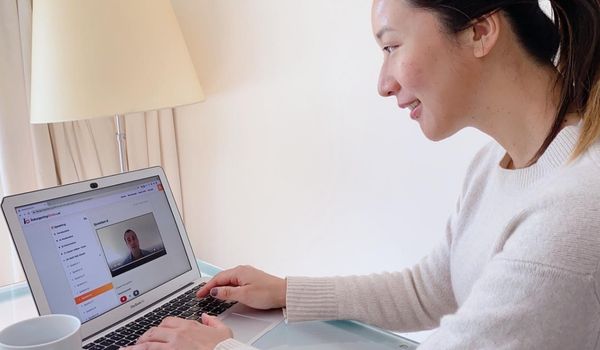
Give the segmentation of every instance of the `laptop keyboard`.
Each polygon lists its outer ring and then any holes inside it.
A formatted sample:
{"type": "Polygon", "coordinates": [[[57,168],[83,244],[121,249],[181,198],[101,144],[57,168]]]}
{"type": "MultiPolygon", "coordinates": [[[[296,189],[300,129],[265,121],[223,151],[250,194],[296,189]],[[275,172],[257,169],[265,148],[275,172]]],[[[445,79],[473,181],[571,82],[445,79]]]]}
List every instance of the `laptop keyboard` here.
{"type": "Polygon", "coordinates": [[[135,344],[138,337],[145,333],[151,327],[158,326],[163,319],[168,316],[175,316],[190,320],[199,320],[202,313],[207,313],[214,316],[221,314],[237,302],[224,301],[216,299],[210,296],[200,299],[196,298],[195,292],[206,283],[201,283],[180,296],[157,308],[151,312],[84,346],[83,349],[94,350],[115,350],[121,347],[135,344]]]}

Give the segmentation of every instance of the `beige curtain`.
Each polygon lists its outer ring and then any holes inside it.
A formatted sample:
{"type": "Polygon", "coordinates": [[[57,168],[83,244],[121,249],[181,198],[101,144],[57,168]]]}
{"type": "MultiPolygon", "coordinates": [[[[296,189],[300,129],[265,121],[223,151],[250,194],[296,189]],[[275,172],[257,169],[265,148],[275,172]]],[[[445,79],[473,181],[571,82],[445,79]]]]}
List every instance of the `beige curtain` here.
{"type": "MultiPolygon", "coordinates": [[[[43,188],[111,174],[119,173],[119,166],[114,119],[110,117],[83,121],[54,124],[33,125],[29,123],[29,102],[31,46],[31,0],[1,0],[0,5],[0,196],[43,188]]],[[[127,115],[125,126],[129,170],[160,165],[164,168],[181,213],[183,213],[176,138],[173,109],[127,115]]],[[[3,218],[0,222],[0,286],[23,279],[22,271],[3,218]]]]}

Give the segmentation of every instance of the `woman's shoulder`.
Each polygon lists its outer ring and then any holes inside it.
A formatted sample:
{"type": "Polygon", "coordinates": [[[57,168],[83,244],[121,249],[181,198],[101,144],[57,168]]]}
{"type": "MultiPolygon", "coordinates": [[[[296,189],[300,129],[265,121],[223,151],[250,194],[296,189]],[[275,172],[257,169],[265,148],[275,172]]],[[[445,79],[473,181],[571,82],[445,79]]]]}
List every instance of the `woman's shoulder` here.
{"type": "Polygon", "coordinates": [[[580,156],[583,166],[588,166],[592,168],[596,168],[596,170],[600,169],[600,140],[598,140],[590,146],[587,151],[580,156]]]}
{"type": "Polygon", "coordinates": [[[466,169],[465,178],[465,186],[471,179],[479,177],[488,173],[497,165],[502,158],[505,151],[498,143],[492,140],[486,144],[477,151],[466,169]]]}
{"type": "Polygon", "coordinates": [[[495,140],[491,140],[478,150],[478,151],[472,159],[467,169],[467,177],[471,176],[471,175],[482,171],[486,171],[498,165],[505,153],[505,151],[495,140]]]}
{"type": "Polygon", "coordinates": [[[529,193],[520,210],[506,226],[506,241],[503,248],[503,255],[518,260],[523,260],[586,274],[596,272],[600,263],[600,179],[599,164],[590,158],[586,159],[582,158],[556,172],[553,177],[538,185],[535,192],[529,193]]]}
{"type": "Polygon", "coordinates": [[[570,159],[546,180],[540,184],[544,191],[540,191],[540,195],[547,200],[559,199],[570,203],[576,206],[585,205],[586,207],[593,203],[599,204],[600,198],[600,141],[590,146],[587,151],[575,159],[570,159]]]}
{"type": "Polygon", "coordinates": [[[522,260],[582,273],[591,273],[597,270],[600,262],[600,142],[593,145],[581,156],[565,164],[520,197],[520,203],[515,203],[519,210],[506,225],[502,252],[503,256],[516,260],[522,260]]]}

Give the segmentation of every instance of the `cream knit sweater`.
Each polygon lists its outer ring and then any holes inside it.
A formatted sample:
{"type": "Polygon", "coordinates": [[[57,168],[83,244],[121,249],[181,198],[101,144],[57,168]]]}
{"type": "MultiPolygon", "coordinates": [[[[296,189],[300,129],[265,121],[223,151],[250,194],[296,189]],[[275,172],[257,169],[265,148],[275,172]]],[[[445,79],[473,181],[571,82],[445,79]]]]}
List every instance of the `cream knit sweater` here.
{"type": "MultiPolygon", "coordinates": [[[[507,170],[498,165],[506,153],[498,144],[492,143],[482,149],[471,164],[455,212],[449,219],[444,239],[434,251],[411,269],[398,272],[359,276],[324,278],[288,277],[287,316],[289,321],[351,319],[402,332],[438,328],[418,349],[599,349],[600,317],[600,144],[596,144],[577,160],[569,163],[569,157],[577,141],[581,126],[572,126],[563,129],[537,163],[525,169],[507,170]]],[[[218,345],[216,349],[252,349],[232,339],[218,345]]]]}

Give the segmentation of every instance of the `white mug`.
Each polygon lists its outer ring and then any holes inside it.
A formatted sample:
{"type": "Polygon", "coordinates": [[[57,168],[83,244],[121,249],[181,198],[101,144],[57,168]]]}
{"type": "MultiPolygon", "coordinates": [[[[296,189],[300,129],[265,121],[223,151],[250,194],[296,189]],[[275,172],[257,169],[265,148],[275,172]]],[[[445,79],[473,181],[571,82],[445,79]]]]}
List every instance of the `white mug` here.
{"type": "Polygon", "coordinates": [[[79,319],[70,315],[54,314],[37,317],[18,322],[7,327],[0,331],[0,350],[81,350],[82,346],[82,341],[80,329],[81,323],[79,319]]]}

